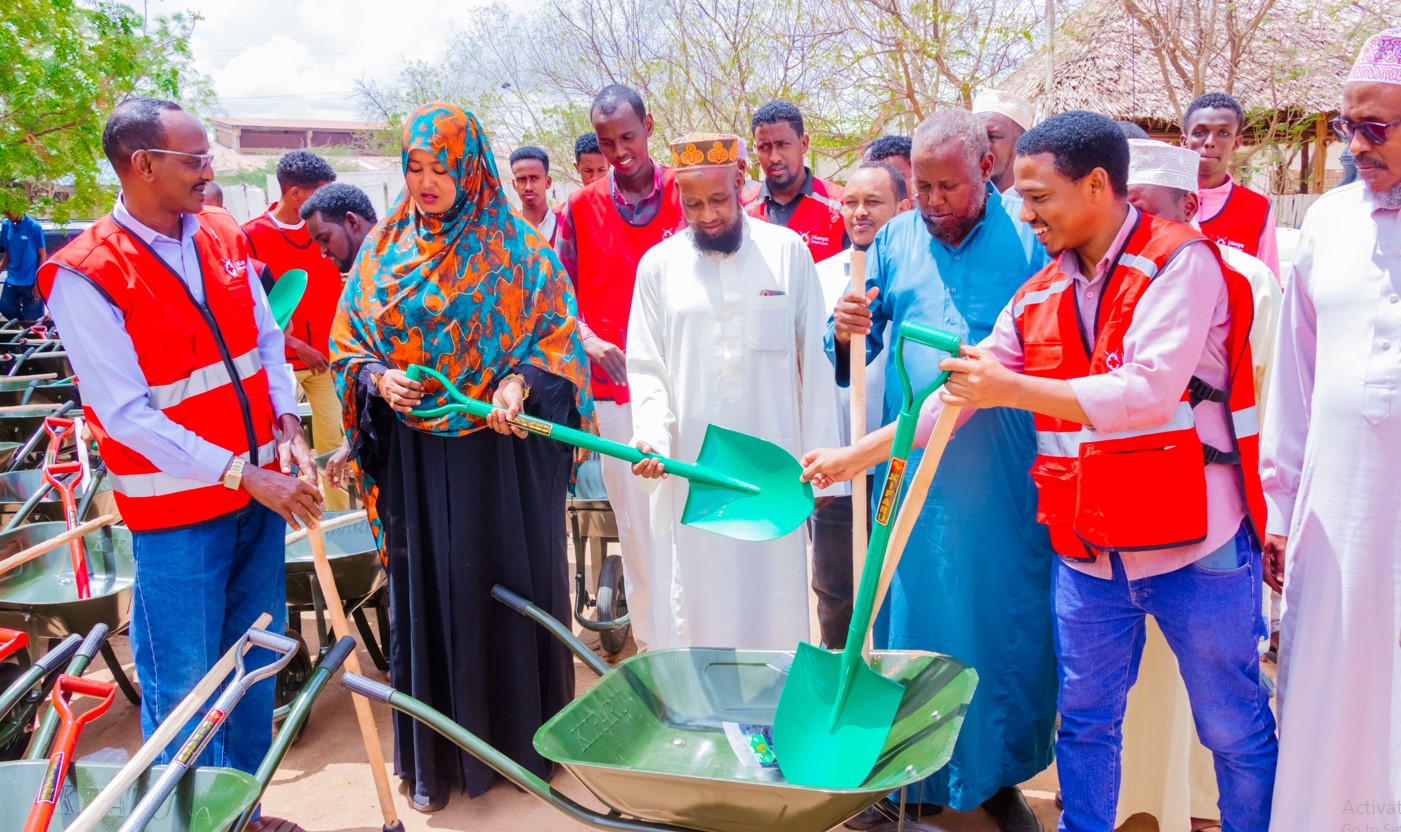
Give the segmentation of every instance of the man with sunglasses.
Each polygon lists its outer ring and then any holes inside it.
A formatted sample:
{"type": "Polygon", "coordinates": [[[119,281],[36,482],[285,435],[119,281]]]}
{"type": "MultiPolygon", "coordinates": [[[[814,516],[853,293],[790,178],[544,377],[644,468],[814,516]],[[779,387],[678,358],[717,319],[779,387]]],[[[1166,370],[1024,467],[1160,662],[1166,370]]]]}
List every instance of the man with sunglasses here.
{"type": "MultiPolygon", "coordinates": [[[[302,433],[282,337],[251,267],[243,238],[216,235],[198,220],[205,188],[213,177],[206,132],[199,122],[173,103],[137,97],[120,104],[108,119],[101,143],[122,185],[114,209],[41,267],[38,280],[78,377],[87,421],[94,434],[124,521],[132,531],[137,580],[131,629],[132,650],[142,687],[141,720],[145,737],[157,727],[261,613],[271,613],[274,633],[285,628],[284,535],[287,527],[317,522],[322,496],[314,485],[316,467],[302,433]],[[307,479],[289,476],[295,463],[307,479]]],[[[253,686],[199,761],[254,772],[271,741],[274,686],[270,680],[253,686]]],[[[272,655],[257,649],[248,655],[250,667],[265,664],[272,655]]],[[[256,831],[278,822],[266,817],[249,826],[256,831]]]]}
{"type": "Polygon", "coordinates": [[[1341,113],[1332,126],[1354,156],[1359,180],[1322,196],[1308,211],[1286,289],[1263,434],[1262,479],[1268,506],[1265,579],[1285,596],[1279,655],[1280,754],[1273,815],[1293,830],[1367,828],[1387,828],[1401,802],[1401,653],[1401,495],[1396,472],[1401,469],[1401,27],[1369,38],[1343,89],[1341,113]]]}

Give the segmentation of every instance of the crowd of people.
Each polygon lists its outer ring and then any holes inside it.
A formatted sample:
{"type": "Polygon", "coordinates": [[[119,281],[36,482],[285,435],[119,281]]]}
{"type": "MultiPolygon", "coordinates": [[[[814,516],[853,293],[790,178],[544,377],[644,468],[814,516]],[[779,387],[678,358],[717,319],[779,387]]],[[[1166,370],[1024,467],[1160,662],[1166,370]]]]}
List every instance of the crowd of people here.
{"type": "MultiPolygon", "coordinates": [[[[853,606],[852,479],[881,483],[904,391],[888,365],[898,327],[913,320],[962,337],[960,356],[910,350],[904,360],[916,389],[950,373],[921,415],[920,446],[945,406],[962,411],[873,631],[876,648],[948,653],[980,675],[950,763],[910,793],[911,814],[936,829],[940,812],[985,810],[1003,831],[1041,829],[1018,786],[1057,762],[1065,831],[1108,832],[1140,810],[1156,814],[1163,829],[1303,832],[1380,826],[1401,807],[1401,490],[1394,487],[1401,437],[1392,413],[1401,377],[1401,29],[1371,37],[1343,87],[1335,131],[1354,157],[1359,180],[1325,195],[1308,212],[1294,259],[1282,270],[1270,199],[1231,178],[1233,154],[1249,133],[1240,103],[1218,92],[1188,106],[1176,145],[1089,111],[1036,116],[1030,104],[999,90],[870,144],[843,187],[814,175],[802,111],[780,100],[756,109],[748,136],[694,131],[669,142],[666,162],[651,158],[654,121],[637,91],[611,84],[594,97],[573,164],[582,186],[551,207],[551,158],[538,147],[515,148],[503,178],[482,124],[456,105],[431,102],[410,115],[403,129],[404,190],[384,216],[310,151],[289,152],[278,164],[279,201],[241,227],[220,205],[205,128],[172,102],[129,99],[110,115],[102,145],[122,185],[112,212],[38,268],[13,242],[35,232],[16,216],[0,228],[12,270],[0,306],[7,318],[42,293],[80,380],[84,408],[134,542],[138,584],[131,636],[149,734],[259,612],[284,626],[282,533],[344,506],[352,478],[367,507],[390,579],[390,683],[447,714],[542,777],[552,772],[531,738],[574,695],[573,661],[550,635],[487,599],[498,582],[569,621],[564,505],[578,453],[512,426],[521,413],[689,461],[711,424],[762,437],[801,459],[817,500],[808,528],[769,542],[728,540],[681,524],[688,486],[657,461],[603,460],[603,480],[617,520],[634,638],[640,651],[689,646],[788,649],[809,637],[812,592],[824,646],[844,647],[853,606]],[[498,410],[489,418],[414,415],[444,392],[408,374],[424,364],[498,410]],[[307,293],[286,328],[273,321],[266,291],[293,268],[307,272],[307,293]],[[1259,657],[1268,644],[1265,588],[1283,593],[1276,706],[1259,657]],[[866,366],[867,425],[849,423],[854,362],[866,366]],[[297,418],[297,387],[312,405],[314,453],[297,418]],[[864,252],[865,291],[851,291],[852,251],[864,252]]],[[[415,809],[434,812],[457,790],[476,797],[496,781],[491,769],[410,719],[395,717],[394,760],[415,809]]],[[[203,760],[253,771],[270,741],[272,689],[253,691],[203,760]]],[[[867,812],[846,825],[870,830],[884,819],[867,812]]]]}

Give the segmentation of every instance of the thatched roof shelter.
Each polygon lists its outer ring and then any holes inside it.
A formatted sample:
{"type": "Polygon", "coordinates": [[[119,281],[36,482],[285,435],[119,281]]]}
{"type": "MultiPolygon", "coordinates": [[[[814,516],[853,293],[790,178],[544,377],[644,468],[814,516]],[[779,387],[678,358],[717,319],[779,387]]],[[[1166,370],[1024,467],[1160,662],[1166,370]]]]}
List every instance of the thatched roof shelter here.
{"type": "MultiPolygon", "coordinates": [[[[1122,0],[1092,0],[1072,14],[1056,33],[1055,78],[1049,97],[1046,92],[1048,54],[1043,47],[999,86],[1034,101],[1042,115],[1077,109],[1094,110],[1120,120],[1131,120],[1160,136],[1177,135],[1183,110],[1195,96],[1174,74],[1165,73],[1151,34],[1128,13],[1122,0]],[[1174,78],[1175,101],[1169,90],[1168,77],[1174,78]]],[[[1236,71],[1231,91],[1252,115],[1275,115],[1260,121],[1286,121],[1307,127],[1295,140],[1310,140],[1318,126],[1337,112],[1343,85],[1354,56],[1354,38],[1349,37],[1343,16],[1319,11],[1319,0],[1279,0],[1259,30],[1236,71]]],[[[1202,92],[1226,89],[1225,54],[1208,60],[1202,92]]]]}

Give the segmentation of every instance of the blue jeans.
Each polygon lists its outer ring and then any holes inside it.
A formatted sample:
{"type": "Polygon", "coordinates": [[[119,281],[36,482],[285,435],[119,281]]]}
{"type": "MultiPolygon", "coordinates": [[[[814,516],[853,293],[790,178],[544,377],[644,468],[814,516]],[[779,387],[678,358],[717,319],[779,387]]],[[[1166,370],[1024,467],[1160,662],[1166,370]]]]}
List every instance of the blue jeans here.
{"type": "MultiPolygon", "coordinates": [[[[235,513],[187,528],[133,534],[136,575],[131,642],[138,677],[142,685],[141,720],[143,737],[148,738],[262,612],[273,615],[268,630],[281,634],[286,626],[284,561],[286,524],[279,515],[255,502],[235,513]]],[[[196,763],[255,771],[271,744],[275,681],[271,678],[254,685],[232,711],[196,763]]],[[[158,762],[169,762],[198,722],[198,718],[185,725],[158,762]]],[[[255,646],[247,653],[247,669],[263,666],[274,658],[271,652],[255,646]]],[[[202,717],[216,695],[198,712],[202,717]]]]}
{"type": "Polygon", "coordinates": [[[0,291],[0,316],[8,320],[36,321],[44,317],[44,301],[35,295],[35,285],[23,286],[13,285],[7,282],[0,291]]]}
{"type": "Polygon", "coordinates": [[[1118,553],[1109,555],[1113,572],[1110,580],[1087,576],[1058,561],[1053,584],[1061,723],[1057,736],[1056,756],[1064,806],[1059,828],[1068,832],[1113,832],[1121,772],[1121,729],[1128,691],[1135,682],[1145,640],[1144,615],[1153,615],[1177,658],[1190,699],[1194,721],[1203,745],[1213,752],[1223,832],[1268,832],[1278,749],[1274,720],[1261,678],[1257,645],[1263,634],[1261,557],[1244,527],[1233,541],[1202,560],[1213,565],[1234,562],[1235,568],[1216,569],[1199,562],[1159,576],[1129,581],[1118,553]]]}

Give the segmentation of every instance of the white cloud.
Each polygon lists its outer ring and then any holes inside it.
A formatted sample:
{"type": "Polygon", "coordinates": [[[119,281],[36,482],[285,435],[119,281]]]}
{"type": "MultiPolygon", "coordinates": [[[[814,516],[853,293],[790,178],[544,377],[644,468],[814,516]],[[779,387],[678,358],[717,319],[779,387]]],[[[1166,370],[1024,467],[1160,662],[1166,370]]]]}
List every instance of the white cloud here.
{"type": "Polygon", "coordinates": [[[364,76],[380,82],[392,82],[405,59],[433,61],[443,59],[450,35],[490,0],[399,0],[389,5],[380,0],[147,0],[151,16],[187,10],[202,14],[191,44],[198,68],[210,76],[228,116],[247,117],[356,119],[360,116],[353,98],[353,81],[364,76]]]}

